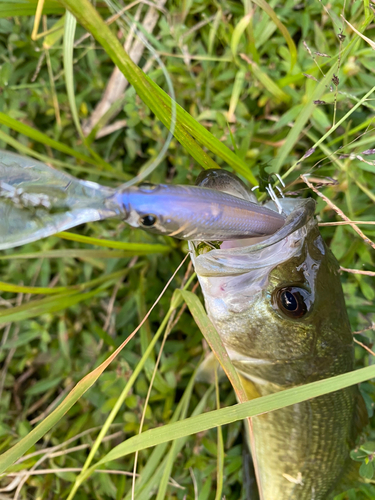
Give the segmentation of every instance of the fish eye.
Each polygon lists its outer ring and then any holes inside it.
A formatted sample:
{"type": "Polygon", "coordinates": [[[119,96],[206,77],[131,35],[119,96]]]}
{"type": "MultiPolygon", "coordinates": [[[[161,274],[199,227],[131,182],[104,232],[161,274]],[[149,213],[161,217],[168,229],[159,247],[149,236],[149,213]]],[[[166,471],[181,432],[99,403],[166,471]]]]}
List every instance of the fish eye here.
{"type": "Polygon", "coordinates": [[[275,306],[287,316],[294,319],[298,319],[301,318],[308,312],[309,308],[308,306],[310,302],[308,293],[305,289],[297,287],[289,286],[290,287],[279,288],[274,294],[273,301],[275,306]]]}
{"type": "Polygon", "coordinates": [[[157,219],[157,217],[151,214],[149,214],[142,217],[141,217],[139,221],[141,225],[147,227],[151,227],[156,223],[157,219]]]}

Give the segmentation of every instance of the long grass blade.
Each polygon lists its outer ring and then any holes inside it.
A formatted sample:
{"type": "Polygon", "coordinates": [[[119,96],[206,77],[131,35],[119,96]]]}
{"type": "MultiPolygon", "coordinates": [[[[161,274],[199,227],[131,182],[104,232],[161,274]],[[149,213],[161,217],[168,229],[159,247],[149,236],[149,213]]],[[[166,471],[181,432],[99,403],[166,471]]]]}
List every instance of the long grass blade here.
{"type": "MultiPolygon", "coordinates": [[[[142,72],[140,68],[133,63],[117,39],[88,0],[59,0],[77,19],[85,29],[92,33],[96,39],[134,87],[140,97],[162,122],[168,128],[171,120],[170,98],[142,72]],[[164,100],[168,102],[168,106],[164,105],[164,100]]],[[[197,162],[204,168],[217,168],[218,166],[212,159],[197,143],[190,134],[187,125],[187,120],[182,119],[187,115],[181,112],[181,108],[177,105],[177,119],[174,135],[197,162]]],[[[239,171],[248,177],[254,178],[245,163],[190,116],[190,125],[193,121],[194,136],[198,141],[216,154],[220,151],[222,158],[227,157],[232,159],[231,166],[239,171]],[[214,149],[210,146],[214,145],[214,149]]]]}
{"type": "Polygon", "coordinates": [[[38,130],[9,116],[4,113],[0,112],[0,123],[26,136],[33,140],[37,141],[46,146],[49,146],[57,150],[100,168],[104,168],[109,171],[114,171],[113,167],[102,159],[98,160],[79,152],[75,149],[70,147],[63,143],[50,138],[49,136],[38,130]]]}
{"type": "MultiPolygon", "coordinates": [[[[250,417],[273,411],[330,393],[365,381],[375,377],[375,365],[333,377],[269,395],[229,407],[209,412],[199,416],[190,418],[155,429],[151,429],[131,438],[114,448],[93,467],[94,469],[101,465],[129,454],[144,449],[166,442],[193,434],[206,431],[220,425],[224,425],[250,417]]],[[[91,473],[89,468],[87,475],[91,473]]]]}
{"type": "Polygon", "coordinates": [[[121,242],[90,237],[79,234],[67,232],[61,232],[54,235],[63,239],[83,243],[115,249],[128,251],[129,252],[134,252],[134,254],[143,255],[149,253],[162,253],[171,251],[172,248],[166,245],[160,244],[135,243],[127,242],[121,242]]]}
{"type": "Polygon", "coordinates": [[[290,71],[292,70],[297,61],[297,49],[295,44],[292,38],[284,24],[280,20],[275,12],[269,4],[264,0],[253,0],[255,4],[256,4],[263,9],[276,25],[282,34],[288,46],[291,58],[290,71]]]}
{"type": "MultiPolygon", "coordinates": [[[[163,295],[173,279],[186,260],[186,256],[171,277],[143,320],[138,326],[112,354],[102,363],[95,369],[78,382],[77,384],[60,405],[53,411],[36,427],[15,445],[0,456],[0,474],[3,472],[28,450],[56,424],[75,403],[96,381],[103,372],[117,356],[138,331],[146,320],[163,295]]],[[[173,297],[171,305],[177,307],[180,302],[180,297],[173,297]]]]}

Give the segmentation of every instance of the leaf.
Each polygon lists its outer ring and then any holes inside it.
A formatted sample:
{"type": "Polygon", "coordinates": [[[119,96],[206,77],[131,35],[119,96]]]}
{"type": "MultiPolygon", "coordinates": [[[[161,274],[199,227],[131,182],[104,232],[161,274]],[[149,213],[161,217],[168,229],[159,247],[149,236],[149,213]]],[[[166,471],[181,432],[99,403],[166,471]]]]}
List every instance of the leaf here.
{"type": "MultiPolygon", "coordinates": [[[[27,0],[29,1],[7,2],[1,2],[0,18],[5,18],[19,16],[31,16],[35,15],[38,0],[27,0]]],[[[50,0],[45,0],[43,8],[43,15],[52,14],[62,14],[63,10],[61,6],[58,2],[50,0]]]]}
{"type": "Polygon", "coordinates": [[[290,101],[290,96],[287,94],[269,77],[267,73],[262,70],[256,63],[243,54],[240,54],[242,58],[247,61],[252,71],[253,75],[264,87],[269,92],[275,97],[282,102],[286,102],[290,101]]]}
{"type": "Polygon", "coordinates": [[[297,61],[297,49],[293,40],[284,24],[280,20],[275,12],[268,3],[264,0],[253,0],[255,4],[256,4],[263,9],[276,25],[281,32],[284,37],[289,49],[291,59],[290,70],[291,71],[297,61]]]}
{"type": "MultiPolygon", "coordinates": [[[[262,397],[226,408],[213,411],[191,418],[146,431],[140,435],[132,437],[114,448],[95,465],[94,469],[100,465],[137,451],[182,437],[212,429],[220,425],[224,425],[285,407],[357,384],[375,376],[375,366],[371,366],[333,377],[329,378],[262,397]]],[[[0,473],[2,472],[0,456],[0,473]]]]}
{"type": "Polygon", "coordinates": [[[360,449],[355,449],[350,452],[350,456],[352,460],[360,462],[363,462],[368,456],[368,454],[360,449]]]}
{"type": "Polygon", "coordinates": [[[247,14],[242,18],[236,26],[233,32],[231,40],[231,49],[233,56],[236,56],[239,42],[242,35],[251,21],[251,14],[247,14]]]}
{"type": "Polygon", "coordinates": [[[225,347],[221,339],[214,326],[208,317],[201,302],[195,294],[191,292],[183,290],[179,290],[179,292],[187,304],[194,319],[205,338],[229,379],[237,394],[240,401],[246,401],[247,398],[241,384],[237,371],[232,364],[225,347]]]}
{"type": "Polygon", "coordinates": [[[361,445],[360,449],[366,452],[366,453],[371,454],[375,452],[375,442],[371,441],[368,441],[361,445]]]}
{"type": "Polygon", "coordinates": [[[368,463],[364,462],[361,465],[359,470],[359,474],[364,478],[369,480],[372,479],[372,478],[374,474],[374,469],[373,464],[370,460],[368,463]]]}
{"type": "MultiPolygon", "coordinates": [[[[146,247],[145,249],[132,249],[128,251],[124,250],[109,250],[87,249],[70,249],[52,250],[36,252],[19,253],[4,255],[0,255],[0,259],[5,260],[27,259],[54,258],[78,258],[83,260],[88,259],[97,259],[124,258],[132,256],[146,255],[154,253],[151,249],[146,247]]],[[[151,248],[154,245],[150,245],[151,248]]]]}
{"type": "Polygon", "coordinates": [[[67,240],[99,246],[127,251],[133,253],[136,255],[143,255],[148,254],[169,252],[173,249],[169,246],[161,244],[153,244],[137,243],[116,241],[94,238],[74,233],[66,232],[61,232],[54,235],[67,240]]]}
{"type": "Polygon", "coordinates": [[[74,36],[77,22],[75,17],[67,10],[65,18],[64,33],[64,40],[63,44],[65,79],[67,93],[72,116],[74,122],[77,130],[82,139],[84,138],[78,115],[75,99],[74,88],[73,65],[74,36]]]}
{"type": "Polygon", "coordinates": [[[26,389],[25,394],[29,396],[44,393],[50,389],[57,387],[59,385],[63,385],[62,382],[63,381],[62,377],[58,377],[53,379],[40,380],[30,387],[26,389]]]}
{"type": "Polygon", "coordinates": [[[230,102],[228,114],[228,122],[234,122],[235,118],[234,114],[242,91],[245,80],[245,74],[246,74],[244,70],[239,70],[236,74],[231,97],[230,102]]]}

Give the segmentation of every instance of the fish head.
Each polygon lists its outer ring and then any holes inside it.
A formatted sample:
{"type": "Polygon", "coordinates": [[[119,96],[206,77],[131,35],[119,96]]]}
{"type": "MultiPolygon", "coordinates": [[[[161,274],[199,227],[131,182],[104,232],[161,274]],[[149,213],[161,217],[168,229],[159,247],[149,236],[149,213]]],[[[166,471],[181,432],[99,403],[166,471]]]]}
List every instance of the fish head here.
{"type": "Polygon", "coordinates": [[[237,242],[226,242],[218,249],[203,252],[198,244],[190,242],[193,260],[202,288],[208,314],[220,335],[232,361],[241,373],[254,380],[261,380],[284,386],[294,385],[326,377],[337,372],[337,364],[346,372],[352,364],[352,339],[339,276],[339,265],[321,237],[314,215],[315,203],[313,199],[280,199],[286,218],[284,226],[270,236],[259,239],[247,239],[244,246],[237,246],[237,242]]]}

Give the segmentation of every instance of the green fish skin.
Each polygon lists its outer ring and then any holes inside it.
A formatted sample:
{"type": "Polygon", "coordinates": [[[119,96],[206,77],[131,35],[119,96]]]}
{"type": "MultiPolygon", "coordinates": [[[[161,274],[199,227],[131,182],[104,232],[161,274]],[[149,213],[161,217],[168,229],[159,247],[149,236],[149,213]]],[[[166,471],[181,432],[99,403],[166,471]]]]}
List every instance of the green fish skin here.
{"type": "MultiPolygon", "coordinates": [[[[353,341],[340,280],[338,263],[322,239],[313,216],[316,203],[310,199],[280,199],[286,218],[284,226],[272,236],[262,240],[248,241],[246,247],[233,241],[233,248],[226,242],[221,248],[202,253],[202,246],[190,242],[194,263],[202,288],[208,314],[217,329],[240,376],[249,399],[262,396],[353,370],[353,341]]],[[[253,418],[255,450],[264,500],[328,500],[340,491],[340,483],[352,476],[353,466],[349,453],[367,419],[367,414],[363,400],[356,386],[253,418]]],[[[229,193],[231,181],[226,177],[225,189],[229,193]]]]}

